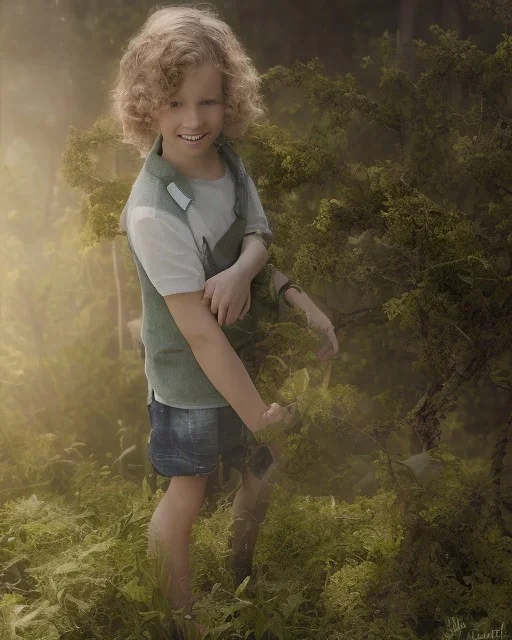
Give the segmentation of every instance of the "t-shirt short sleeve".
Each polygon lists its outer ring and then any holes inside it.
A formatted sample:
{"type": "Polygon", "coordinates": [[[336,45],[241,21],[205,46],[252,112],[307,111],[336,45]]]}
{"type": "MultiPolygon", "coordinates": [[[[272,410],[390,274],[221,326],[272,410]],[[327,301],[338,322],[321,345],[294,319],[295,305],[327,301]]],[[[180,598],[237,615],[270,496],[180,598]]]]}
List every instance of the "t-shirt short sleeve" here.
{"type": "Polygon", "coordinates": [[[148,277],[158,292],[163,296],[176,293],[182,293],[202,290],[205,280],[205,274],[198,250],[187,223],[175,217],[165,213],[160,213],[149,207],[137,207],[132,211],[128,225],[130,241],[136,255],[148,277]]]}
{"type": "Polygon", "coordinates": [[[270,229],[268,221],[263,209],[256,187],[251,177],[248,175],[248,205],[246,229],[245,233],[246,235],[251,232],[260,231],[264,233],[271,242],[271,240],[273,235],[270,229]]]}

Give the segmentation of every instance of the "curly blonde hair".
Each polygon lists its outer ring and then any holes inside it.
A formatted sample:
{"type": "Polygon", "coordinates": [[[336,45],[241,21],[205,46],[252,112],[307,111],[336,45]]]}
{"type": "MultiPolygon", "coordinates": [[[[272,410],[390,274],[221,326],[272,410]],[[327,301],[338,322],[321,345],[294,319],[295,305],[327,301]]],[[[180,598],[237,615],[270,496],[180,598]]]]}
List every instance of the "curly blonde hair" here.
{"type": "Polygon", "coordinates": [[[158,6],[153,9],[143,26],[131,39],[121,60],[115,88],[110,94],[112,101],[112,115],[123,126],[123,142],[134,146],[142,158],[146,157],[154,142],[158,129],[155,115],[167,106],[170,96],[179,88],[186,66],[211,62],[223,73],[224,108],[224,134],[235,138],[243,135],[249,122],[261,118],[266,111],[260,91],[261,80],[257,71],[230,27],[220,19],[214,7],[201,8],[188,5],[175,5],[162,8],[158,6]]]}

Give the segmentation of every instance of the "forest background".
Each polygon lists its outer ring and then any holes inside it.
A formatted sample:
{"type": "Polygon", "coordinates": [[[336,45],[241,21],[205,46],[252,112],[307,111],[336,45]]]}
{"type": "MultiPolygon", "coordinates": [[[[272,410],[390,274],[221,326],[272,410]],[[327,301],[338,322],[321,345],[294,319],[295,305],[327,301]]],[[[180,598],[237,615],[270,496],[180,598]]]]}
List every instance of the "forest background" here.
{"type": "MultiPolygon", "coordinates": [[[[263,77],[270,121],[252,128],[238,148],[256,182],[276,239],[269,259],[298,280],[333,320],[340,344],[340,359],[324,366],[316,361],[317,339],[296,312],[268,330],[248,365],[265,400],[299,401],[300,427],[285,437],[280,479],[257,552],[265,576],[257,600],[231,593],[225,564],[231,478],[221,478],[194,533],[195,585],[201,596],[196,606],[215,637],[261,637],[266,628],[281,638],[458,638],[469,629],[482,634],[501,627],[512,633],[512,577],[511,258],[511,9],[509,2],[289,2],[223,2],[217,9],[243,40],[263,77]]],[[[118,219],[138,165],[103,114],[123,45],[154,5],[148,2],[5,2],[1,4],[0,131],[2,209],[1,324],[3,418],[0,433],[0,628],[2,638],[152,638],[161,608],[145,562],[144,529],[163,487],[148,471],[144,445],[148,429],[143,362],[129,324],[141,314],[137,276],[123,236],[116,235],[118,219]]]]}

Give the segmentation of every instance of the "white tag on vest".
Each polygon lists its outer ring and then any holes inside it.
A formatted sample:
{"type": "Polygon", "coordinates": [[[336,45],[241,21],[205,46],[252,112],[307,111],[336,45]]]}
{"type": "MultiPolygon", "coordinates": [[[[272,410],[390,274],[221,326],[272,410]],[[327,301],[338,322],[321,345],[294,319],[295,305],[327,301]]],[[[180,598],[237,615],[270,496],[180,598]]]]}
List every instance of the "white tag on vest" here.
{"type": "Polygon", "coordinates": [[[177,186],[173,181],[167,187],[167,189],[170,194],[183,210],[186,210],[188,206],[191,201],[177,186]]]}

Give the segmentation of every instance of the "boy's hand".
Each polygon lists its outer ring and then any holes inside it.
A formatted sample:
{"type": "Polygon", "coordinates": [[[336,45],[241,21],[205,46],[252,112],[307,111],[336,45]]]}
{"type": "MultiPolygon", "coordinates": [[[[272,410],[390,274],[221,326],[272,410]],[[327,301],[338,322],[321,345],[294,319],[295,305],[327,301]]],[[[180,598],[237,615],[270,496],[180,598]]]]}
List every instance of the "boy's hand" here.
{"type": "Polygon", "coordinates": [[[251,303],[250,292],[251,281],[247,277],[244,272],[237,268],[236,264],[209,279],[205,282],[204,287],[203,304],[209,304],[213,314],[218,314],[217,319],[220,326],[232,324],[238,320],[243,318],[248,311],[251,303]]]}
{"type": "Polygon", "coordinates": [[[256,433],[268,428],[268,432],[279,433],[287,430],[294,426],[296,421],[299,416],[297,412],[297,403],[295,402],[283,407],[274,402],[270,406],[263,414],[260,418],[259,424],[256,433]]]}
{"type": "Polygon", "coordinates": [[[328,317],[312,301],[305,310],[307,321],[309,325],[324,335],[324,341],[320,349],[317,353],[317,356],[322,362],[337,357],[339,353],[339,346],[337,337],[332,324],[328,317]]]}
{"type": "Polygon", "coordinates": [[[257,441],[266,445],[270,450],[276,463],[281,456],[282,448],[276,438],[282,432],[292,429],[300,419],[300,415],[297,409],[297,401],[290,405],[283,407],[276,403],[272,403],[260,418],[259,423],[253,433],[255,433],[257,441]]]}

